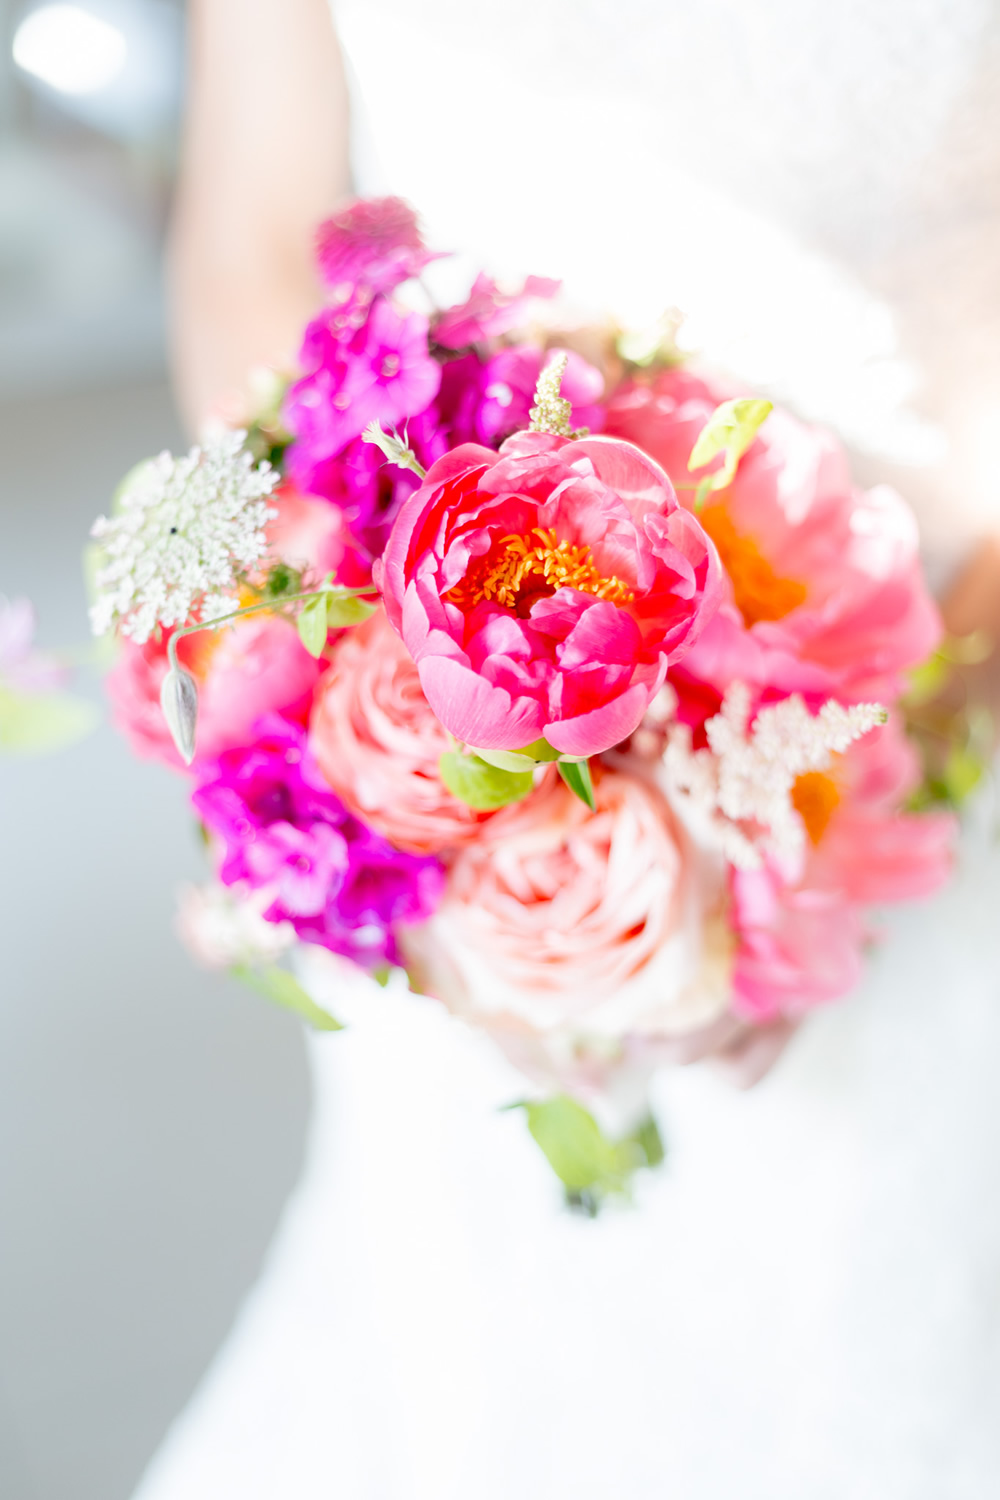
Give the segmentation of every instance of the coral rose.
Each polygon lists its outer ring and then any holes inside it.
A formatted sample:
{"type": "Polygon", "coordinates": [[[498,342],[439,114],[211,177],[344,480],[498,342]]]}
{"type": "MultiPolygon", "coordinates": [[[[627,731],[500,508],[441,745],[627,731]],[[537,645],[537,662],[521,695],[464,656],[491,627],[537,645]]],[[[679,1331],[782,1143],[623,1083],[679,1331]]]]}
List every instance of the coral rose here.
{"type": "MultiPolygon", "coordinates": [[[[852,485],[845,452],[831,435],[775,409],[742,460],[731,487],[709,499],[699,518],[717,546],[728,577],[729,598],[683,668],[722,691],[736,678],[781,694],[795,691],[851,701],[893,701],[900,693],[902,672],[926,658],[940,637],[939,615],[921,575],[916,523],[904,500],[884,485],[865,493],[852,485]]],[[[692,477],[686,465],[695,441],[716,406],[733,393],[682,370],[670,370],[650,382],[628,382],[608,404],[606,431],[631,440],[657,460],[690,503],[692,477]]]]}
{"type": "Polygon", "coordinates": [[[716,610],[721,594],[721,574],[715,550],[695,518],[679,506],[664,472],[630,443],[599,437],[575,441],[531,432],[510,438],[498,453],[468,443],[435,462],[422,485],[402,507],[374,573],[390,618],[417,664],[423,691],[447,730],[474,748],[520,749],[543,736],[559,752],[586,757],[619,743],[634,730],[665,679],[667,668],[687,650],[716,610]]]}
{"type": "Polygon", "coordinates": [[[906,901],[931,895],[946,881],[952,867],[957,825],[952,814],[899,811],[921,780],[916,755],[898,720],[892,717],[886,725],[869,733],[839,757],[828,774],[812,772],[798,778],[792,797],[808,835],[802,867],[792,873],[771,863],[761,869],[733,871],[731,918],[739,940],[733,975],[734,1008],[749,1019],[767,1021],[781,1014],[794,1014],[845,995],[861,978],[865,945],[872,935],[865,908],[874,903],[906,901]]]}
{"type": "Polygon", "coordinates": [[[442,904],[426,926],[408,932],[405,946],[419,981],[464,1018],[490,1029],[510,1052],[582,1048],[619,1050],[623,1039],[651,1039],[693,1030],[718,1017],[729,1004],[729,942],[719,911],[722,874],[700,864],[656,789],[632,776],[603,769],[595,777],[596,813],[591,814],[552,772],[530,798],[495,815],[475,842],[455,855],[442,904]]]}
{"type": "Polygon", "coordinates": [[[380,610],[367,621],[342,636],[335,649],[331,665],[316,694],[311,723],[310,746],[325,777],[347,807],[398,848],[415,853],[434,852],[470,841],[490,814],[478,813],[453,796],[442,783],[438,770],[439,756],[450,748],[450,740],[424,696],[412,658],[380,610]]]}

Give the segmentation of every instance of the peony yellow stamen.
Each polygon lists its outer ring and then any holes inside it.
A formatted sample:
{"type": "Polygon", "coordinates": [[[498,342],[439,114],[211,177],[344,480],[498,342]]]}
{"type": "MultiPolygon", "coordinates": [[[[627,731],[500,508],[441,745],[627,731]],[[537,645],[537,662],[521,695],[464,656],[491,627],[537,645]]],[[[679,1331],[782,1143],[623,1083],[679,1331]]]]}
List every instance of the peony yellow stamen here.
{"type": "Polygon", "coordinates": [[[516,611],[530,599],[552,594],[561,587],[569,587],[618,605],[628,604],[634,597],[632,590],[614,575],[608,577],[600,573],[587,545],[575,545],[565,539],[559,540],[554,528],[536,528],[526,535],[511,534],[502,538],[486,557],[473,564],[465,578],[448,593],[447,597],[462,608],[470,608],[487,599],[516,611]]]}
{"type": "Polygon", "coordinates": [[[748,627],[758,622],[780,620],[804,602],[807,596],[806,586],[796,580],[780,577],[761,553],[753,539],[737,531],[724,504],[716,503],[706,507],[698,518],[715,544],[723,565],[732,581],[736,603],[748,627]]]}
{"type": "Polygon", "coordinates": [[[791,791],[791,802],[802,819],[811,844],[818,845],[840,800],[840,794],[835,780],[830,776],[818,771],[808,771],[799,775],[794,782],[791,791]]]}

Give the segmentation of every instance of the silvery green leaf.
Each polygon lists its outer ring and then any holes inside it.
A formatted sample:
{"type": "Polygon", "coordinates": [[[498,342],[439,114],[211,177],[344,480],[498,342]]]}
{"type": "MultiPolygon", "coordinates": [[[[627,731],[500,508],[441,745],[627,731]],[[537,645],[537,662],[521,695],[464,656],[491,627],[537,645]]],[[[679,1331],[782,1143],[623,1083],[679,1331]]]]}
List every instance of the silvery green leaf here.
{"type": "Polygon", "coordinates": [[[362,440],[379,448],[390,462],[400,467],[409,469],[417,474],[422,480],[425,476],[426,471],[404,439],[401,439],[395,429],[390,433],[386,432],[378,421],[371,421],[362,433],[362,440]]]}
{"type": "Polygon", "coordinates": [[[197,685],[192,675],[182,667],[169,669],[162,683],[160,699],[163,713],[178,751],[187,765],[191,764],[194,758],[198,707],[198,696],[197,685]]]}

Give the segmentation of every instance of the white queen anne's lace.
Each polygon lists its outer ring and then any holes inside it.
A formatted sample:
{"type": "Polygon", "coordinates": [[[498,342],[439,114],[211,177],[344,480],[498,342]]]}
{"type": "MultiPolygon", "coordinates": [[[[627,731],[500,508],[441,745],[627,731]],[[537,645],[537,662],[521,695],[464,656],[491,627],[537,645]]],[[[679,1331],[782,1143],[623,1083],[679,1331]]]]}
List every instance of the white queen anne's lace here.
{"type": "Polygon", "coordinates": [[[264,529],[276,512],[267,502],[279,478],[268,463],[257,464],[244,448],[245,432],[227,432],[178,459],[165,452],[142,468],[122,497],[119,514],[99,518],[90,533],[102,544],[103,564],[96,577],[98,596],[90,614],[95,635],[117,628],[141,645],[159,624],[168,629],[185,624],[197,609],[205,620],[231,611],[239,576],[259,562],[266,552],[264,529]]]}
{"type": "Polygon", "coordinates": [[[795,856],[803,846],[806,830],[792,800],[793,784],[803,772],[828,770],[833,757],[887,718],[886,710],[876,703],[846,707],[831,699],[812,715],[798,694],[759,710],[750,729],[750,690],[738,681],[728,688],[720,713],[706,723],[708,748],[693,751],[689,726],[674,725],[664,753],[664,766],[670,795],[735,866],[757,869],[768,852],[780,857],[795,856]]]}

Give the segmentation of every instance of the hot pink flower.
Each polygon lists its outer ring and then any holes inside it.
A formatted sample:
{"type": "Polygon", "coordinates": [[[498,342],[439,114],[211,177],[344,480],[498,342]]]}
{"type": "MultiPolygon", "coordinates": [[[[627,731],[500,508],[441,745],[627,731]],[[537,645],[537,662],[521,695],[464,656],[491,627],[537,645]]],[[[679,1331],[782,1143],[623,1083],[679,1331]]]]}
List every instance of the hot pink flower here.
{"type": "Polygon", "coordinates": [[[550,298],[556,295],[561,285],[560,281],[536,276],[527,277],[520,291],[509,294],[502,293],[496,283],[481,272],[476,278],[467,301],[446,311],[434,325],[433,336],[437,344],[447,349],[461,349],[496,337],[514,327],[522,320],[528,304],[534,298],[550,298]]]}
{"type": "Polygon", "coordinates": [[[307,327],[300,358],[307,373],[289,389],[284,415],[297,440],[309,449],[313,463],[335,456],[374,420],[390,428],[423,411],[436,396],[441,380],[440,366],[427,353],[427,320],[420,313],[399,313],[386,299],[377,296],[363,325],[355,330],[340,328],[337,316],[324,312],[307,327]]]}
{"type": "Polygon", "coordinates": [[[450,748],[450,740],[423,694],[415,664],[381,610],[363,624],[344,634],[336,645],[330,668],[316,694],[310,729],[310,746],[327,781],[350,810],[402,851],[427,854],[463,844],[476,837],[489,814],[477,813],[453,796],[442,783],[437,768],[441,754],[450,748]]]}
{"type": "MultiPolygon", "coordinates": [[[[314,660],[301,645],[294,625],[273,615],[250,616],[224,631],[193,635],[182,640],[177,651],[181,661],[195,676],[199,689],[196,768],[226,750],[245,743],[257,718],[271,710],[305,713],[323,664],[314,660]]],[[[114,721],[127,735],[136,754],[183,768],[160,705],[160,690],[167,668],[167,641],[151,639],[141,647],[124,638],[120,644],[120,657],[106,680],[114,721]]]]}
{"type": "Polygon", "coordinates": [[[561,397],[571,402],[571,425],[599,433],[604,423],[603,407],[599,404],[605,384],[601,372],[573,351],[544,350],[527,344],[504,348],[484,362],[473,352],[445,363],[437,408],[451,438],[450,447],[469,440],[497,448],[504,439],[528,426],[539,375],[555,354],[567,352],[567,365],[561,383],[561,397]]]}
{"type": "Polygon", "coordinates": [[[499,453],[470,444],[458,448],[433,465],[420,489],[404,504],[375,573],[390,619],[417,663],[422,688],[439,719],[457,738],[476,748],[520,748],[543,736],[560,752],[583,757],[614,746],[633,731],[663,683],[668,666],[687,650],[717,608],[721,577],[716,554],[694,517],[680,507],[662,470],[630,444],[601,437],[572,441],[536,433],[509,438],[499,453]]]}
{"type": "Polygon", "coordinates": [[[845,753],[829,773],[807,773],[797,780],[793,800],[806,826],[808,841],[802,868],[791,877],[771,863],[761,869],[732,872],[732,919],[739,941],[733,978],[736,1009],[753,1020],[766,1021],[782,1013],[796,1014],[825,1001],[839,998],[855,985],[863,968],[863,947],[871,932],[864,908],[874,903],[911,900],[933,894],[949,876],[957,825],[951,814],[908,814],[899,810],[920,779],[915,753],[896,718],[868,734],[845,753]]]}
{"type": "MultiPolygon", "coordinates": [[[[819,700],[833,695],[848,701],[892,701],[899,695],[902,672],[928,655],[940,637],[939,615],[922,578],[915,521],[904,501],[886,486],[863,492],[852,486],[845,454],[834,438],[777,410],[769,416],[727,492],[710,497],[699,518],[717,546],[729,579],[729,598],[685,664],[685,671],[721,690],[736,678],[782,695],[798,690],[819,700]]],[[[733,393],[681,370],[661,373],[651,384],[630,381],[609,401],[606,431],[631,440],[661,463],[689,505],[693,480],[686,464],[697,436],[715,407],[733,393]]]]}
{"type": "Polygon", "coordinates": [[[321,224],[317,233],[317,257],[322,278],[333,290],[338,301],[347,301],[359,285],[374,293],[390,291],[401,282],[417,275],[424,266],[436,257],[425,250],[415,212],[405,201],[397,197],[356,200],[321,224]]]}

